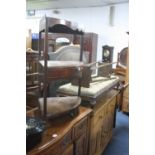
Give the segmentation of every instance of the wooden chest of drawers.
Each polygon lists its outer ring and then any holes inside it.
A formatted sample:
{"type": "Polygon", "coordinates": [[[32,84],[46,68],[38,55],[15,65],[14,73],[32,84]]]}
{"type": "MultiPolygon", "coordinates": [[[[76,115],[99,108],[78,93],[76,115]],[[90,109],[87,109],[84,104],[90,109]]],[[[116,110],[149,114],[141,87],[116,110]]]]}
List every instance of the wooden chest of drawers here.
{"type": "Polygon", "coordinates": [[[87,155],[88,145],[88,140],[90,120],[90,114],[92,110],[90,108],[80,107],[78,116],[74,117],[76,118],[72,118],[69,116],[67,116],[63,118],[55,120],[52,121],[49,128],[44,132],[42,138],[42,142],[35,147],[35,148],[28,152],[27,151],[27,155],[87,155]],[[52,135],[56,134],[57,136],[55,137],[52,135]]]}
{"type": "MultiPolygon", "coordinates": [[[[112,136],[112,131],[115,121],[115,110],[117,99],[116,101],[119,91],[118,91],[111,88],[106,91],[102,93],[99,94],[96,98],[92,98],[87,96],[82,97],[82,105],[88,107],[89,107],[93,110],[92,111],[90,118],[90,130],[89,135],[88,150],[87,154],[85,153],[84,155],[101,155],[105,148],[109,142],[112,136]]],[[[80,133],[84,132],[84,128],[82,124],[80,128],[80,125],[78,128],[76,127],[75,131],[79,131],[80,133]]],[[[62,96],[67,94],[66,91],[64,94],[60,93],[62,96]]],[[[75,135],[77,135],[76,137],[80,136],[76,133],[75,135]]],[[[81,145],[81,147],[83,147],[82,142],[81,145]]],[[[77,155],[80,155],[80,153],[77,153],[77,155]]],[[[83,136],[83,140],[85,139],[83,136]]],[[[76,144],[79,146],[80,144],[76,144]]],[[[81,123],[84,124],[86,123],[81,123]]]]}
{"type": "Polygon", "coordinates": [[[114,120],[114,113],[115,109],[116,99],[117,92],[112,90],[106,95],[98,101],[97,105],[93,109],[93,110],[90,121],[91,126],[90,129],[90,137],[88,151],[88,155],[101,155],[105,148],[109,142],[112,136],[112,132],[114,120]]]}

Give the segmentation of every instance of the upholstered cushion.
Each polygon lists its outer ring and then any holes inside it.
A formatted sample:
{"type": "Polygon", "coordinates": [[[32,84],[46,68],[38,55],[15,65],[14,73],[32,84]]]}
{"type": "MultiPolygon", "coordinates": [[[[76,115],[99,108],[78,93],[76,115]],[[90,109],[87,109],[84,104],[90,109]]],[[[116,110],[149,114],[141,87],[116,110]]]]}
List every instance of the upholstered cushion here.
{"type": "MultiPolygon", "coordinates": [[[[95,98],[101,94],[105,92],[110,88],[114,86],[118,83],[119,79],[119,77],[115,76],[114,76],[110,78],[109,79],[105,77],[96,77],[92,79],[94,81],[90,83],[90,87],[88,88],[81,87],[81,96],[92,97],[90,98],[95,98]]],[[[70,95],[77,95],[78,91],[78,86],[71,85],[71,83],[67,84],[66,84],[59,87],[58,92],[61,93],[67,94],[70,95]]]]}

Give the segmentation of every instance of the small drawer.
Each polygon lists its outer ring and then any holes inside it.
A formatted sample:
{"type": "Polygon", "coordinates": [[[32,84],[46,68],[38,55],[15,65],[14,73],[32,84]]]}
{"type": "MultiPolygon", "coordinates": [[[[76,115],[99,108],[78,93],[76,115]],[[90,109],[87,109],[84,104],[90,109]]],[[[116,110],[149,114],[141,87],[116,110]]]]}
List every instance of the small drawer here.
{"type": "Polygon", "coordinates": [[[61,151],[64,151],[68,145],[72,143],[72,131],[69,131],[62,139],[60,143],[62,144],[60,144],[61,146],[61,151]]]}
{"type": "Polygon", "coordinates": [[[59,142],[48,148],[40,153],[39,155],[59,155],[63,153],[66,148],[67,148],[70,143],[71,145],[72,139],[72,133],[70,130],[59,142]]]}
{"type": "Polygon", "coordinates": [[[75,125],[74,130],[74,138],[76,139],[77,138],[85,132],[87,128],[87,117],[85,118],[75,125]]]}
{"type": "Polygon", "coordinates": [[[61,152],[60,147],[60,143],[57,143],[56,145],[49,148],[45,150],[38,154],[41,155],[60,155],[61,152]]]}

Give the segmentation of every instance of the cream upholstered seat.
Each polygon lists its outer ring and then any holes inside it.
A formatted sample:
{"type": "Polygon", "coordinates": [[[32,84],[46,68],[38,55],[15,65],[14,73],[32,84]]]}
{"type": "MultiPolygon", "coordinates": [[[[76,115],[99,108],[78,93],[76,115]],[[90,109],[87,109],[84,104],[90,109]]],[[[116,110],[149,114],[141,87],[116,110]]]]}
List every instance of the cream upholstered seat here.
{"type": "MultiPolygon", "coordinates": [[[[114,76],[110,78],[109,79],[105,77],[96,77],[92,79],[94,81],[90,83],[90,87],[89,88],[81,87],[81,96],[87,96],[85,97],[95,98],[99,96],[101,94],[105,92],[112,87],[116,85],[119,81],[119,77],[115,76],[114,76]]],[[[71,83],[63,85],[58,88],[58,93],[60,93],[70,95],[76,95],[78,91],[78,86],[71,85],[71,83]]]]}

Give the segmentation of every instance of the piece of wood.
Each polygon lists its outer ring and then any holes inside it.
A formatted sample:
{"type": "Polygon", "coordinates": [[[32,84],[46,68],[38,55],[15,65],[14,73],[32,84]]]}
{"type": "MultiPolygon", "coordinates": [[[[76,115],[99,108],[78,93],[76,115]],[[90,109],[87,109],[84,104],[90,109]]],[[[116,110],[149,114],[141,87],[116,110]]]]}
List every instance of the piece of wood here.
{"type": "Polygon", "coordinates": [[[123,103],[121,108],[123,112],[124,112],[128,113],[129,111],[129,86],[126,86],[128,87],[124,90],[123,95],[123,102],[122,100],[123,103]]]}
{"type": "Polygon", "coordinates": [[[110,63],[104,63],[99,66],[94,67],[91,69],[96,69],[104,67],[117,63],[118,62],[112,62],[110,63]]]}
{"type": "Polygon", "coordinates": [[[91,124],[90,132],[89,149],[89,155],[101,155],[101,153],[102,153],[112,137],[112,132],[114,120],[114,113],[116,101],[116,96],[118,92],[116,91],[112,91],[108,93],[106,93],[108,94],[101,99],[100,99],[96,105],[93,109],[93,111],[90,122],[91,124]]]}
{"type": "MultiPolygon", "coordinates": [[[[90,52],[89,53],[89,63],[94,62],[96,61],[97,55],[97,49],[98,35],[95,33],[91,33],[87,32],[89,33],[84,33],[83,39],[84,45],[83,43],[84,48],[83,46],[84,51],[90,52]]],[[[76,44],[80,44],[80,37],[77,35],[76,35],[73,43],[76,44]]]]}
{"type": "Polygon", "coordinates": [[[74,151],[73,148],[73,144],[72,144],[70,145],[69,145],[65,151],[64,153],[63,151],[63,155],[74,155],[73,152],[74,151]]]}

